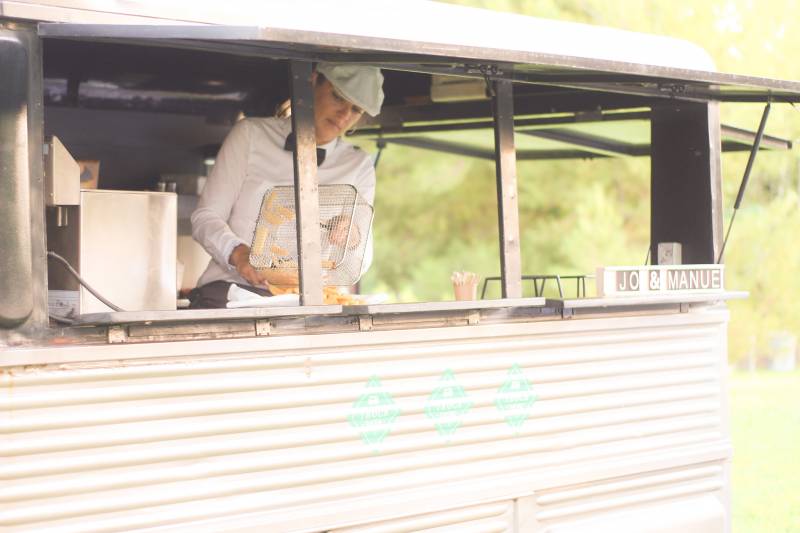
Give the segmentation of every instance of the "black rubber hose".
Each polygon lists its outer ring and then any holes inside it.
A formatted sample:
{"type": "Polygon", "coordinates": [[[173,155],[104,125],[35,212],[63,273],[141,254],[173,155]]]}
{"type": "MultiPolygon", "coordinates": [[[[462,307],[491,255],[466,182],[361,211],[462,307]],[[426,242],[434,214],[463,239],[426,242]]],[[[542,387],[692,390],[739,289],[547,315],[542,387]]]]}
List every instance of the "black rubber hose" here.
{"type": "Polygon", "coordinates": [[[66,268],[76,279],[79,283],[87,289],[90,293],[104,304],[113,310],[119,312],[124,311],[124,310],[110,302],[102,296],[85,281],[81,277],[73,268],[66,259],[54,252],[48,251],[47,253],[48,257],[54,258],[63,264],[66,268]]]}

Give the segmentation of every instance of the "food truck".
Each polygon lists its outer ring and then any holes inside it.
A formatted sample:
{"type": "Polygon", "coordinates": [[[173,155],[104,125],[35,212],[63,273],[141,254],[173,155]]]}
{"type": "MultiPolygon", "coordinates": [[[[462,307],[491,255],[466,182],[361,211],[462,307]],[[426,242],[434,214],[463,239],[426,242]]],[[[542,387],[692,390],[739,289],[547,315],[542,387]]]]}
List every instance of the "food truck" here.
{"type": "Polygon", "coordinates": [[[719,104],[745,102],[778,105],[800,101],[800,83],[720,73],[702,49],[676,39],[425,2],[270,2],[185,3],[0,0],[0,458],[0,530],[5,531],[281,531],[708,532],[729,531],[731,442],[727,404],[726,300],[745,296],[724,283],[721,152],[735,150],[756,152],[791,147],[789,142],[763,134],[720,125],[719,104]],[[490,159],[496,163],[500,298],[433,302],[325,304],[313,146],[310,72],[320,60],[378,65],[386,75],[384,112],[360,124],[361,138],[490,159]],[[179,309],[175,293],[204,258],[188,238],[187,217],[207,169],[229,129],[241,116],[270,116],[288,97],[298,142],[293,152],[300,305],[206,310],[179,309]],[[519,212],[516,167],[524,161],[614,156],[650,157],[650,265],[608,265],[597,273],[598,295],[565,291],[556,298],[523,294],[523,280],[548,278],[521,269],[519,212]],[[575,125],[638,121],[648,125],[647,143],[586,134],[575,125]],[[426,136],[429,132],[493,130],[493,151],[426,136]],[[514,138],[529,134],[561,142],[560,148],[516,150],[514,138]],[[113,311],[75,278],[124,310],[113,311]]]}

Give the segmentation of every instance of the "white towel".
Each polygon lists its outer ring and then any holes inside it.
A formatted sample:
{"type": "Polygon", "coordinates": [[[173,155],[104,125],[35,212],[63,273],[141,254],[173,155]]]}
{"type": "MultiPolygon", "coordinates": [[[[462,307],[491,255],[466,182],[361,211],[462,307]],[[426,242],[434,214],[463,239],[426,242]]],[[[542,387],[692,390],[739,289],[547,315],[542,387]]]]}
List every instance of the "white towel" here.
{"type": "Polygon", "coordinates": [[[229,288],[227,308],[267,307],[276,306],[282,307],[295,306],[299,306],[299,295],[295,294],[286,294],[275,296],[261,296],[240,287],[233,283],[229,288]]]}

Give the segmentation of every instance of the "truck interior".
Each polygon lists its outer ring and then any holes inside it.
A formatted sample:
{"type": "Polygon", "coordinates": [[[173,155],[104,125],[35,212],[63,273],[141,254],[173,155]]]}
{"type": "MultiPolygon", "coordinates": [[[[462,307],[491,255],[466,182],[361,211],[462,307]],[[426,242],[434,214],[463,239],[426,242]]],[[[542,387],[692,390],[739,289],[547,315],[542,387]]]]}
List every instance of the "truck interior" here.
{"type": "MultiPolygon", "coordinates": [[[[54,39],[44,40],[44,72],[45,134],[58,136],[76,159],[102,160],[102,188],[129,190],[155,189],[162,174],[206,172],[228,130],[239,117],[273,117],[289,96],[287,60],[283,59],[161,45],[54,39]]],[[[518,161],[650,155],[649,130],[650,108],[666,102],[662,95],[623,94],[582,87],[580,79],[567,86],[521,82],[514,85],[515,129],[518,161]]],[[[461,141],[459,131],[492,130],[490,97],[479,66],[462,68],[430,66],[427,73],[404,69],[410,66],[385,64],[386,99],[382,113],[374,118],[366,116],[354,135],[379,143],[403,145],[493,160],[495,152],[490,144],[461,141]]],[[[750,151],[756,132],[722,125],[722,150],[727,151],[750,151]]],[[[789,149],[792,143],[788,140],[765,136],[760,149],[789,149]]]]}

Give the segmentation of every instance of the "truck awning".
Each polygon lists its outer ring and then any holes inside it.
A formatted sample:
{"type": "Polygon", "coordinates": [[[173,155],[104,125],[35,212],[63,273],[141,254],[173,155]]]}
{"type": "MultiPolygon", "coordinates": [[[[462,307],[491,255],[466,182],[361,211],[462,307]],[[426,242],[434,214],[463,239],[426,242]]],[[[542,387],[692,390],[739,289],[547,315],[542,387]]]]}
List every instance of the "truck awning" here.
{"type": "MultiPolygon", "coordinates": [[[[566,43],[580,33],[583,41],[589,40],[586,50],[568,46],[576,55],[553,54],[554,43],[535,47],[540,40],[525,48],[502,48],[471,45],[465,41],[429,42],[406,38],[392,38],[281,27],[208,25],[129,25],[105,24],[41,23],[38,31],[42,38],[63,38],[204,50],[241,55],[294,59],[364,62],[395,70],[461,76],[502,78],[535,85],[683,100],[734,102],[800,102],[800,82],[716,72],[697,67],[714,68],[705,54],[679,40],[525,17],[515,17],[537,23],[561,24],[567,33],[560,38],[566,43]],[[629,48],[659,49],[673,46],[673,53],[684,53],[686,66],[682,67],[679,60],[654,64],[633,62],[629,48]],[[609,35],[595,36],[598,30],[620,37],[598,47],[600,52],[590,55],[592,37],[609,39],[609,35]]],[[[515,30],[519,31],[519,21],[515,19],[515,30]]]]}

